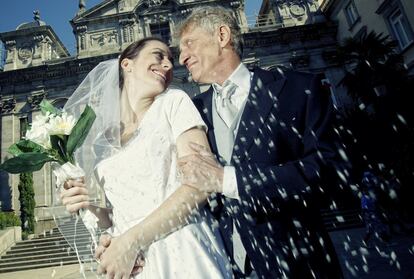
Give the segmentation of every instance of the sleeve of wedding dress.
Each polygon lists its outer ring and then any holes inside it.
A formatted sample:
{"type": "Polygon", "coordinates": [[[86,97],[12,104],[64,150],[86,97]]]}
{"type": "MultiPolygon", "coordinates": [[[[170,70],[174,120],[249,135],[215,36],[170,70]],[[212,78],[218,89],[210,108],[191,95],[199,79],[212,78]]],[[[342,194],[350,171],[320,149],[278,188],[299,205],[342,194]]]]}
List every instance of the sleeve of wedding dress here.
{"type": "Polygon", "coordinates": [[[165,107],[166,109],[167,117],[170,123],[175,143],[178,137],[183,133],[188,130],[192,128],[199,127],[206,131],[207,131],[207,127],[197,109],[188,95],[184,91],[176,89],[171,89],[167,92],[166,101],[168,103],[165,107]]]}

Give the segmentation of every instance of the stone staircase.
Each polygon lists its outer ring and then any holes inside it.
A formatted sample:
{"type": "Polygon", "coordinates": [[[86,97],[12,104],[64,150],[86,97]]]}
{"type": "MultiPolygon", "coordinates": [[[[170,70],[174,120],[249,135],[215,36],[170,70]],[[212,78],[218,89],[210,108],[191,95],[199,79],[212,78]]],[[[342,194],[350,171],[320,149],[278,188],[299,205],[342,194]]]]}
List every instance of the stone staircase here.
{"type": "Polygon", "coordinates": [[[363,221],[361,215],[360,209],[334,209],[336,210],[329,209],[320,210],[324,224],[327,231],[332,231],[345,230],[347,229],[363,227],[363,221]]]}
{"type": "MultiPolygon", "coordinates": [[[[69,220],[59,227],[61,229],[55,228],[35,238],[18,242],[13,246],[4,254],[0,258],[0,273],[19,271],[33,269],[65,265],[75,264],[79,263],[77,255],[74,248],[73,242],[75,234],[75,224],[73,220],[69,220]]],[[[79,255],[83,262],[87,262],[92,260],[91,243],[91,237],[82,222],[78,222],[76,226],[76,245],[79,255]]]]}

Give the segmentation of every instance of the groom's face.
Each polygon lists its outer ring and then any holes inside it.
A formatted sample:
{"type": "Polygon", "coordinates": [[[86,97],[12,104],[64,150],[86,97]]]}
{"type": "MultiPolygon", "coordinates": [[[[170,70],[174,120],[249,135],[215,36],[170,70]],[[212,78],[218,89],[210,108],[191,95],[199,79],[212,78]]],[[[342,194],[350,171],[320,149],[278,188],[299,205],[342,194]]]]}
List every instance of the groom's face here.
{"type": "Polygon", "coordinates": [[[218,43],[218,37],[214,34],[212,34],[202,28],[190,26],[182,32],[180,39],[180,56],[179,61],[181,65],[185,65],[191,74],[193,81],[207,83],[214,83],[217,79],[217,65],[219,65],[220,59],[220,47],[218,43]]]}

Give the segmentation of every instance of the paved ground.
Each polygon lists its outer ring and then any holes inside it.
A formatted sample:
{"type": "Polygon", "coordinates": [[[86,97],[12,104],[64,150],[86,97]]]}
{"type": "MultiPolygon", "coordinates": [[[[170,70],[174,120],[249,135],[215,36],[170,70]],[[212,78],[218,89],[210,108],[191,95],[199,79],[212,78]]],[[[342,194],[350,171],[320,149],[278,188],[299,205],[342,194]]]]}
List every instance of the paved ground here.
{"type": "Polygon", "coordinates": [[[377,240],[370,241],[368,247],[363,246],[362,241],[365,230],[364,228],[360,228],[343,231],[331,232],[330,234],[338,254],[342,267],[345,279],[355,278],[362,279],[398,279],[402,278],[407,279],[414,279],[414,236],[400,235],[393,235],[392,240],[390,245],[386,245],[377,240]]]}
{"type": "MultiPolygon", "coordinates": [[[[362,239],[364,232],[363,228],[332,232],[330,234],[340,259],[344,275],[346,279],[351,279],[355,278],[362,279],[414,279],[414,236],[398,235],[393,236],[392,245],[385,245],[376,240],[371,242],[368,248],[362,245],[362,239]]],[[[99,277],[92,272],[88,271],[91,267],[85,266],[85,276],[81,275],[79,265],[69,265],[65,266],[0,274],[0,279],[45,279],[49,278],[58,279],[98,279],[99,277]]]]}

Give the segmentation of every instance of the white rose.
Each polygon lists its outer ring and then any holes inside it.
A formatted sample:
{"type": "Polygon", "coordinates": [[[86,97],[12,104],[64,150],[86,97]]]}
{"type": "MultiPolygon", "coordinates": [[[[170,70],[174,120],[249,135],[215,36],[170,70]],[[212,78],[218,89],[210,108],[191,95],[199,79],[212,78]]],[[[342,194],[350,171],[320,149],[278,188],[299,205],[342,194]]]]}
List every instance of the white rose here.
{"type": "Polygon", "coordinates": [[[27,130],[26,133],[25,138],[34,142],[42,146],[47,149],[50,149],[51,147],[50,139],[47,127],[44,125],[42,126],[32,126],[31,129],[27,130]]]}
{"type": "Polygon", "coordinates": [[[50,118],[49,122],[47,126],[49,130],[49,134],[52,135],[69,135],[71,132],[76,122],[72,115],[68,115],[67,113],[62,113],[62,115],[50,118]]]}
{"type": "Polygon", "coordinates": [[[47,111],[45,115],[41,114],[42,115],[36,115],[35,119],[32,123],[31,125],[35,127],[43,126],[47,123],[48,123],[50,119],[53,116],[48,112],[47,111]]]}

